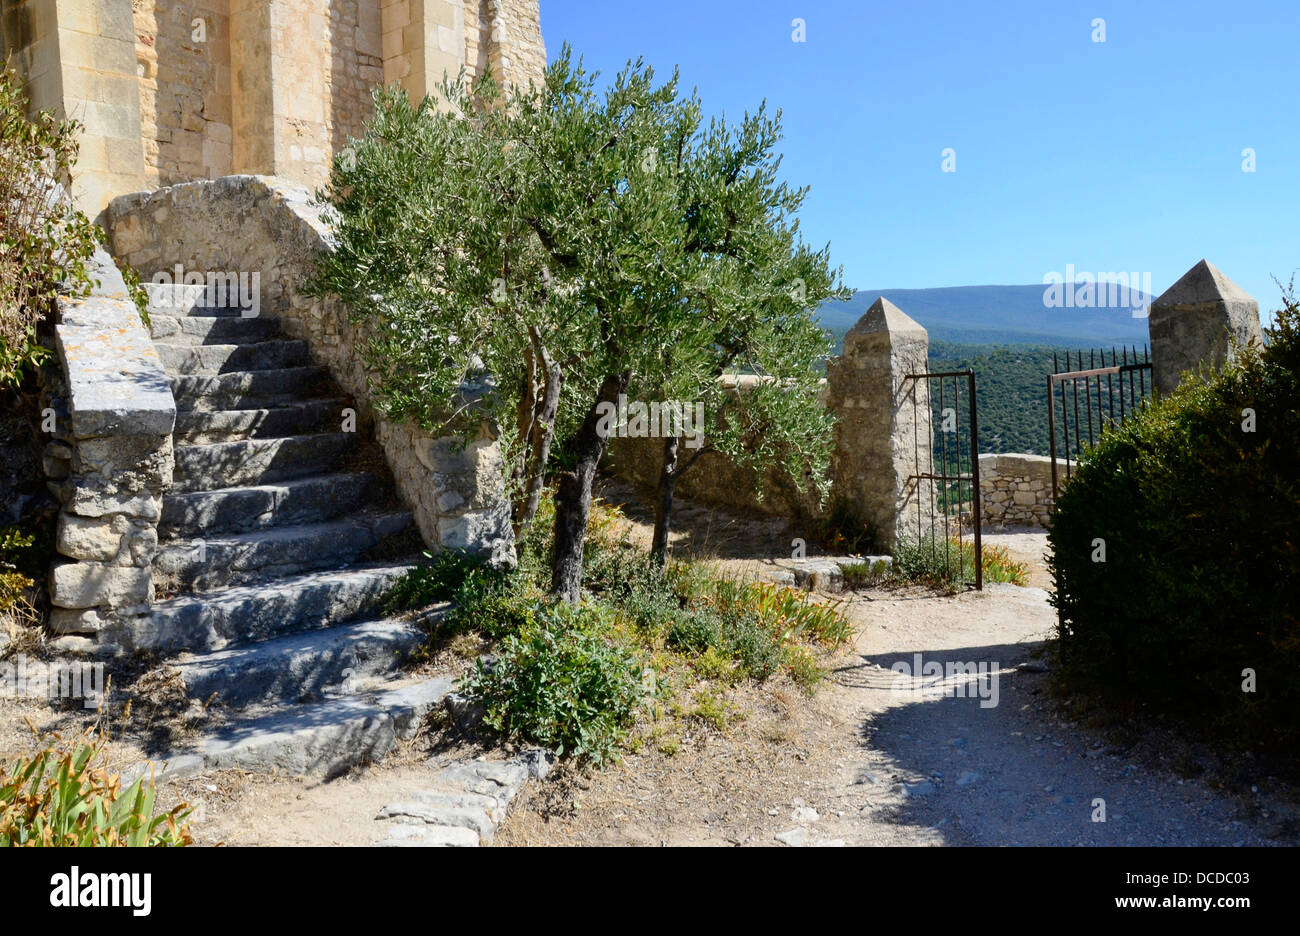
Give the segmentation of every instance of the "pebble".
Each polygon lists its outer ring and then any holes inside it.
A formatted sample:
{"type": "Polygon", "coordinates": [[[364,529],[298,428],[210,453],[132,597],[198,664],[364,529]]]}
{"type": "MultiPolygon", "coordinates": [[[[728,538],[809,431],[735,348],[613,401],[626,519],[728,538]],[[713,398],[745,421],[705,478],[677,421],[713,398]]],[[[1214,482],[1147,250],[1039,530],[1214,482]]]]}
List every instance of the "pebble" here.
{"type": "Polygon", "coordinates": [[[960,786],[964,786],[979,782],[983,778],[980,773],[973,771],[963,771],[956,782],[960,786]]]}
{"type": "Polygon", "coordinates": [[[899,791],[905,798],[924,796],[932,794],[936,791],[935,785],[928,780],[924,780],[913,783],[900,785],[899,791]]]}
{"type": "Polygon", "coordinates": [[[801,806],[793,810],[792,817],[792,821],[804,823],[810,823],[818,821],[820,817],[818,812],[813,808],[805,806],[801,806]]]}
{"type": "Polygon", "coordinates": [[[808,830],[801,828],[794,828],[778,834],[775,836],[775,840],[790,847],[801,847],[808,844],[809,836],[808,830]]]}

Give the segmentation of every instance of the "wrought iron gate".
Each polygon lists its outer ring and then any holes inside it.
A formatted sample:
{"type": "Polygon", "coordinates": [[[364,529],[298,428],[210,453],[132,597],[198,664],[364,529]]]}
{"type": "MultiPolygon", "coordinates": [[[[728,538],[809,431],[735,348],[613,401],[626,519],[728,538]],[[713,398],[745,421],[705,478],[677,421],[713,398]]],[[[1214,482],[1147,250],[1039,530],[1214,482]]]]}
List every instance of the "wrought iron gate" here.
{"type": "MultiPolygon", "coordinates": [[[[908,477],[908,488],[915,491],[915,534],[918,548],[928,547],[937,566],[941,547],[944,569],[958,582],[965,582],[967,569],[974,573],[974,589],[982,590],[983,578],[978,453],[978,427],[975,374],[972,368],[963,371],[908,374],[903,381],[926,382],[931,408],[926,421],[932,428],[935,412],[934,384],[937,380],[940,430],[937,434],[932,431],[922,438],[918,393],[913,391],[915,474],[908,477]],[[964,483],[969,491],[973,563],[967,560],[962,508],[964,483]],[[966,400],[968,417],[965,447],[969,469],[962,470],[961,390],[963,382],[967,387],[966,400]],[[951,516],[954,483],[957,516],[951,516]],[[929,485],[930,497],[920,496],[923,485],[929,485]],[[936,447],[939,453],[939,471],[935,464],[936,447]],[[930,470],[920,471],[927,464],[930,470]],[[939,542],[941,527],[942,547],[939,542]]],[[[909,515],[899,529],[899,537],[912,534],[913,526],[909,515]]]]}
{"type": "MultiPolygon", "coordinates": [[[[1151,366],[1147,349],[1143,348],[1140,361],[1136,346],[1123,349],[1122,356],[1112,347],[1110,364],[1106,365],[1104,348],[1100,353],[1100,367],[1096,351],[1090,351],[1088,365],[1084,367],[1081,351],[1076,352],[1075,370],[1061,371],[1058,357],[1054,354],[1054,373],[1047,375],[1048,415],[1053,504],[1059,491],[1058,460],[1064,460],[1066,481],[1072,476],[1073,463],[1082,455],[1085,445],[1091,448],[1104,429],[1122,422],[1146,405],[1149,398],[1149,374],[1151,366]],[[1063,458],[1058,441],[1056,414],[1058,385],[1062,426],[1063,458]],[[1079,382],[1083,383],[1083,409],[1080,408],[1079,382]],[[1073,404],[1073,424],[1070,418],[1071,396],[1073,404]],[[1075,436],[1071,445],[1071,425],[1075,436]]],[[[1065,367],[1070,368],[1070,354],[1066,352],[1065,367]]]]}

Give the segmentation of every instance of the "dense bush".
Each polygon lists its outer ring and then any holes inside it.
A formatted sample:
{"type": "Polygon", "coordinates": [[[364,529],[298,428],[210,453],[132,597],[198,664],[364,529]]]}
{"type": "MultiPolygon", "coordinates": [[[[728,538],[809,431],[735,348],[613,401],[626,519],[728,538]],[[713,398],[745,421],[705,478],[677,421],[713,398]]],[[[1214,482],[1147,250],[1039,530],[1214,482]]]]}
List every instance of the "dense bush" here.
{"type": "Polygon", "coordinates": [[[1051,533],[1064,676],[1079,686],[1104,690],[1199,720],[1246,743],[1294,747],[1300,725],[1300,333],[1300,311],[1290,288],[1267,347],[1252,346],[1208,381],[1186,380],[1177,391],[1107,435],[1094,447],[1059,497],[1051,533]],[[1247,668],[1256,673],[1256,692],[1242,691],[1247,668]]]}
{"type": "Polygon", "coordinates": [[[162,815],[155,815],[155,788],[152,778],[143,778],[125,787],[105,766],[105,739],[89,732],[70,744],[55,734],[35,756],[19,758],[0,779],[0,846],[102,847],[107,846],[184,846],[192,841],[185,821],[192,812],[185,803],[162,815]]]}
{"type": "Polygon", "coordinates": [[[56,294],[62,289],[76,295],[86,295],[92,284],[88,265],[97,243],[97,231],[58,183],[65,180],[76,159],[75,122],[57,120],[46,111],[29,120],[21,84],[11,69],[0,73],[0,389],[16,387],[49,353],[40,340],[40,326],[49,318],[56,294]]]}
{"type": "Polygon", "coordinates": [[[561,756],[569,755],[599,764],[611,757],[628,732],[642,697],[641,668],[635,655],[609,638],[607,622],[597,608],[588,605],[573,607],[563,603],[545,606],[537,622],[503,639],[490,666],[481,660],[465,685],[467,693],[485,707],[484,724],[510,738],[526,739],[541,744],[561,756]]]}

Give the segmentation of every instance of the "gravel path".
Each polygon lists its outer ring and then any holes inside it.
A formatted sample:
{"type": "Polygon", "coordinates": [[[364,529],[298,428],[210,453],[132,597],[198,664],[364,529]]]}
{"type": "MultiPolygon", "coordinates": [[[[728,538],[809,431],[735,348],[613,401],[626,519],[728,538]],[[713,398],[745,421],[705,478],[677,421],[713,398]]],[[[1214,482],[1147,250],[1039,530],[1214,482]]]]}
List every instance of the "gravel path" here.
{"type": "Polygon", "coordinates": [[[1051,630],[1055,614],[1042,590],[991,585],[983,595],[973,593],[949,599],[892,597],[853,601],[853,614],[862,625],[854,658],[837,672],[838,696],[848,721],[860,731],[861,752],[851,767],[826,785],[828,820],[815,822],[816,838],[842,839],[849,844],[872,844],[879,840],[879,827],[901,824],[916,830],[916,843],[963,845],[1248,845],[1269,843],[1249,804],[1195,780],[1163,774],[1127,760],[1119,748],[1108,747],[1104,737],[1053,717],[1042,673],[1016,670],[1020,663],[1038,671],[1029,650],[1051,630]],[[997,702],[985,683],[985,699],[953,690],[953,681],[916,693],[911,679],[902,680],[889,668],[899,661],[914,665],[917,652],[926,661],[996,664],[997,702]],[[858,807],[847,811],[835,801],[858,807]]]}

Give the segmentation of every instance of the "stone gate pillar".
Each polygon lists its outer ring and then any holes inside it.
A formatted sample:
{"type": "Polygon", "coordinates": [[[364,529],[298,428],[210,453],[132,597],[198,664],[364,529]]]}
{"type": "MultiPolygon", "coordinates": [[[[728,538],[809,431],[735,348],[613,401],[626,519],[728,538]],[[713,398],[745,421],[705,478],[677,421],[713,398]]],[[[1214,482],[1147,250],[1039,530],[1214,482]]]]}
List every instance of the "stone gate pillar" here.
{"type": "Polygon", "coordinates": [[[832,494],[874,530],[878,549],[892,549],[910,519],[914,531],[918,510],[928,517],[932,502],[932,484],[915,479],[922,470],[929,470],[932,434],[928,381],[904,378],[928,370],[928,331],[881,296],[845,336],[843,357],[831,360],[828,370],[828,405],[837,417],[832,494]]]}
{"type": "Polygon", "coordinates": [[[1261,339],[1261,332],[1257,302],[1206,260],[1202,259],[1151,304],[1148,322],[1152,360],[1153,383],[1157,394],[1166,395],[1176,389],[1183,371],[1195,371],[1203,364],[1218,369],[1233,355],[1230,338],[1243,343],[1252,338],[1261,339]]]}

